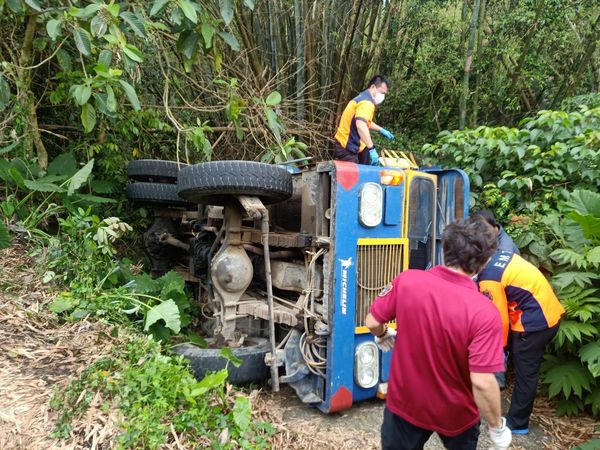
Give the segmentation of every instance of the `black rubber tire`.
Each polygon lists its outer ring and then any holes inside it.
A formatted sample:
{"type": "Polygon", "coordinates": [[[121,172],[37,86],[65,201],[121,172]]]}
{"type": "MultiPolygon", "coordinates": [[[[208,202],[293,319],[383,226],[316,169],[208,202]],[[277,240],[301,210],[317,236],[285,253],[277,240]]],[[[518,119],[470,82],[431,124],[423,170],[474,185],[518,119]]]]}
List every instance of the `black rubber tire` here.
{"type": "Polygon", "coordinates": [[[187,167],[187,164],[170,161],[145,159],[143,160],[134,160],[129,162],[127,170],[128,177],[137,181],[148,182],[153,182],[176,183],[180,168],[187,167]]]}
{"type": "Polygon", "coordinates": [[[269,377],[269,370],[264,361],[266,353],[270,351],[270,346],[268,340],[263,338],[247,338],[248,341],[252,341],[252,345],[233,349],[231,349],[233,354],[243,362],[238,368],[228,362],[226,358],[220,356],[220,349],[214,349],[210,348],[204,349],[188,343],[178,345],[173,348],[174,353],[185,356],[190,362],[191,367],[194,374],[197,379],[201,379],[209,372],[219,371],[227,366],[229,373],[228,383],[236,385],[265,380],[269,377]]]}
{"type": "Polygon", "coordinates": [[[138,203],[155,205],[156,204],[168,206],[188,207],[193,205],[179,197],[177,193],[177,186],[172,184],[137,182],[127,185],[126,197],[131,201],[138,203]]]}
{"type": "Polygon", "coordinates": [[[224,205],[230,201],[232,195],[242,195],[257,196],[266,204],[273,204],[289,199],[293,191],[291,174],[284,168],[278,166],[256,162],[246,161],[215,161],[188,166],[180,171],[177,184],[179,196],[191,202],[213,205],[224,205]]]}

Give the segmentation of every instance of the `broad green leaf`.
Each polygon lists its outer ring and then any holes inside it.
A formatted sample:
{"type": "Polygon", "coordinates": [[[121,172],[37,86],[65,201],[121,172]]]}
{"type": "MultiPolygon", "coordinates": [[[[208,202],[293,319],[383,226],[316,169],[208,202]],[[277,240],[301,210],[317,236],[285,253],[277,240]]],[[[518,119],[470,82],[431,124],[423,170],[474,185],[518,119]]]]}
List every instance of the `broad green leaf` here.
{"type": "Polygon", "coordinates": [[[4,221],[0,215],[0,249],[10,248],[11,244],[11,239],[10,241],[9,231],[4,221]]]}
{"type": "Polygon", "coordinates": [[[0,155],[3,154],[8,153],[18,146],[20,143],[19,141],[15,141],[7,146],[6,147],[0,148],[0,155]]]}
{"type": "Polygon", "coordinates": [[[94,108],[89,102],[83,105],[80,117],[82,123],[84,127],[84,131],[87,133],[91,132],[94,128],[96,123],[96,112],[94,108]]]}
{"type": "Polygon", "coordinates": [[[180,313],[177,306],[173,300],[167,300],[149,309],[146,314],[144,329],[146,331],[154,324],[161,320],[165,321],[165,326],[175,333],[179,333],[180,329],[180,313]]]}
{"type": "Polygon", "coordinates": [[[24,179],[24,183],[27,188],[33,191],[44,192],[60,192],[64,190],[57,185],[49,182],[45,182],[37,180],[32,180],[24,179]]]}
{"type": "Polygon", "coordinates": [[[91,87],[86,85],[75,85],[71,87],[71,94],[79,106],[82,106],[87,103],[92,93],[91,87]]]}
{"type": "Polygon", "coordinates": [[[8,169],[8,172],[11,177],[18,187],[25,189],[26,187],[24,181],[23,175],[21,173],[16,167],[12,166],[8,169]]]}
{"type": "Polygon", "coordinates": [[[61,31],[62,24],[60,20],[54,19],[52,19],[47,22],[46,26],[46,30],[48,35],[52,40],[56,40],[56,38],[60,35],[61,31]]]}
{"type": "Polygon", "coordinates": [[[72,153],[68,152],[66,153],[62,153],[50,162],[48,169],[48,175],[64,175],[71,176],[76,173],[77,169],[77,162],[72,153]]]}
{"type": "Polygon", "coordinates": [[[244,5],[250,9],[250,10],[254,10],[255,6],[255,1],[253,0],[244,0],[244,5]]]}
{"type": "Polygon", "coordinates": [[[135,34],[143,38],[147,37],[147,35],[144,22],[135,14],[129,11],[125,11],[120,14],[120,17],[125,20],[135,34]]]}
{"type": "Polygon", "coordinates": [[[72,70],[72,61],[71,57],[67,51],[62,48],[58,50],[57,55],[57,59],[59,64],[63,71],[67,72],[72,70]]]}
{"type": "Polygon", "coordinates": [[[106,115],[110,115],[110,111],[108,111],[107,102],[107,94],[104,92],[98,92],[94,94],[95,102],[96,109],[101,113],[106,115]]]}
{"type": "Polygon", "coordinates": [[[573,211],[567,216],[577,222],[580,226],[584,236],[588,239],[592,239],[600,241],[600,215],[594,216],[590,214],[583,215],[577,211],[573,211]]]}
{"type": "Polygon", "coordinates": [[[141,110],[141,106],[134,87],[127,82],[123,80],[118,80],[127,97],[133,108],[137,111],[141,110]]]}
{"type": "Polygon", "coordinates": [[[199,34],[194,31],[185,31],[181,33],[177,43],[177,48],[187,59],[191,59],[194,57],[198,47],[199,38],[199,34]]]}
{"type": "Polygon", "coordinates": [[[104,19],[101,15],[97,15],[90,21],[90,30],[92,35],[97,37],[101,37],[105,34],[108,29],[108,25],[104,19]]]}
{"type": "Polygon", "coordinates": [[[71,311],[79,304],[79,300],[71,296],[69,292],[58,296],[54,301],[50,303],[49,308],[50,311],[59,314],[65,312],[71,311]]]}
{"type": "Polygon", "coordinates": [[[0,111],[3,111],[8,105],[10,101],[11,92],[10,87],[7,82],[2,75],[1,73],[0,75],[0,111]]]}
{"type": "Polygon", "coordinates": [[[84,29],[80,27],[76,27],[73,31],[73,36],[75,44],[80,53],[88,57],[91,53],[91,37],[89,33],[84,29]]]}
{"type": "Polygon", "coordinates": [[[82,19],[86,20],[90,18],[97,13],[100,8],[100,5],[96,3],[90,3],[84,9],[73,7],[69,10],[70,15],[82,19]]]}
{"type": "Polygon", "coordinates": [[[242,434],[247,430],[250,424],[251,420],[251,406],[250,402],[248,398],[244,396],[236,397],[233,409],[233,418],[235,423],[239,429],[242,434]]]}
{"type": "MultiPolygon", "coordinates": [[[[600,387],[597,387],[586,397],[585,402],[586,405],[590,405],[592,409],[592,414],[597,417],[600,415],[600,387]]],[[[600,440],[599,439],[598,444],[600,444],[600,440]]],[[[600,448],[600,445],[599,446],[596,448],[600,448]]]]}
{"type": "Polygon", "coordinates": [[[559,399],[556,410],[556,415],[560,417],[565,416],[574,416],[580,414],[584,408],[583,403],[580,399],[576,398],[572,398],[566,399],[559,399]]]}
{"type": "Polygon", "coordinates": [[[155,281],[161,286],[161,292],[160,296],[164,298],[168,297],[172,291],[176,291],[183,292],[185,288],[185,282],[182,276],[178,272],[171,270],[155,281]]]}
{"type": "Polygon", "coordinates": [[[91,173],[94,163],[94,159],[91,159],[88,163],[74,174],[69,181],[67,195],[71,195],[83,185],[88,179],[91,173]]]}
{"type": "Polygon", "coordinates": [[[77,199],[83,201],[83,202],[96,203],[117,203],[117,200],[116,200],[112,198],[103,197],[90,194],[80,194],[80,193],[77,195],[77,199]]]}
{"type": "Polygon", "coordinates": [[[164,7],[171,1],[169,0],[155,0],[151,9],[150,14],[151,17],[154,16],[164,9],[164,7]]]}
{"type": "Polygon", "coordinates": [[[197,383],[195,388],[191,391],[191,396],[195,397],[201,395],[214,388],[223,386],[228,376],[228,372],[226,368],[219,371],[211,374],[206,375],[201,381],[197,383]]]}
{"type": "Polygon", "coordinates": [[[595,341],[585,345],[579,349],[579,355],[582,362],[586,363],[589,371],[595,378],[600,377],[600,341],[595,341]]]}
{"type": "Polygon", "coordinates": [[[212,45],[212,42],[214,34],[216,30],[213,26],[207,23],[202,23],[201,27],[201,31],[203,38],[205,46],[205,48],[209,49],[212,45]]]}
{"type": "Polygon", "coordinates": [[[552,277],[552,283],[559,288],[565,288],[571,285],[577,285],[583,288],[592,284],[592,280],[596,280],[600,278],[600,276],[598,273],[590,272],[562,272],[552,277]]]}
{"type": "Polygon", "coordinates": [[[130,44],[126,44],[126,45],[123,49],[124,53],[132,60],[136,62],[140,63],[144,61],[144,56],[142,52],[134,46],[130,44]]]}
{"type": "Polygon", "coordinates": [[[240,45],[236,37],[230,33],[226,32],[220,32],[222,31],[218,32],[218,33],[225,43],[228,44],[231,49],[235,51],[239,51],[240,49],[240,45]]]}
{"type": "Polygon", "coordinates": [[[586,257],[588,261],[588,262],[594,265],[600,265],[600,246],[597,246],[588,251],[586,257]]]}
{"type": "Polygon", "coordinates": [[[117,108],[117,103],[115,95],[113,90],[111,86],[107,84],[106,89],[107,98],[106,102],[106,106],[109,112],[115,112],[117,108]]]}
{"type": "Polygon", "coordinates": [[[234,13],[234,0],[219,0],[220,14],[224,21],[227,26],[231,23],[234,13]]]}
{"type": "Polygon", "coordinates": [[[593,337],[598,333],[598,329],[593,325],[589,323],[583,323],[573,320],[562,320],[561,325],[555,339],[557,343],[561,346],[566,342],[573,344],[581,344],[584,336],[593,337]]]}
{"type": "Polygon", "coordinates": [[[189,20],[195,24],[197,23],[197,15],[196,10],[193,3],[191,1],[187,0],[178,0],[178,4],[181,9],[183,13],[189,20]]]}
{"type": "Polygon", "coordinates": [[[582,215],[591,215],[596,217],[600,217],[600,193],[589,191],[591,190],[576,190],[571,194],[567,205],[574,209],[582,215]]]}
{"type": "Polygon", "coordinates": [[[275,106],[281,103],[282,98],[280,93],[278,91],[274,91],[269,94],[269,95],[266,100],[266,104],[270,106],[275,106]]]}
{"type": "Polygon", "coordinates": [[[232,350],[228,347],[222,347],[220,351],[220,356],[224,357],[226,359],[233,364],[236,368],[242,366],[240,365],[244,362],[242,360],[233,354],[232,350]]]}
{"type": "MultiPolygon", "coordinates": [[[[600,439],[593,439],[588,441],[573,448],[572,450],[596,450],[600,449],[600,439]]],[[[593,413],[596,417],[599,413],[593,413]]]]}
{"type": "Polygon", "coordinates": [[[107,11],[114,17],[118,17],[120,9],[120,7],[118,3],[114,3],[106,6],[107,11]]]}
{"type": "Polygon", "coordinates": [[[24,11],[23,5],[21,1],[22,0],[7,0],[6,2],[10,10],[15,13],[20,13],[24,11]]]}
{"type": "Polygon", "coordinates": [[[564,362],[551,368],[543,375],[544,383],[549,384],[549,394],[551,398],[562,392],[567,399],[573,392],[577,397],[582,398],[584,391],[590,391],[591,376],[588,371],[581,366],[578,362],[564,362]]]}
{"type": "Polygon", "coordinates": [[[147,294],[156,293],[159,289],[157,280],[152,279],[149,274],[143,273],[142,274],[134,277],[133,282],[131,286],[136,292],[143,294],[147,294]]]}
{"type": "Polygon", "coordinates": [[[108,68],[110,67],[112,61],[112,57],[113,55],[111,51],[106,49],[104,49],[99,53],[98,60],[98,64],[100,64],[108,68]]]}

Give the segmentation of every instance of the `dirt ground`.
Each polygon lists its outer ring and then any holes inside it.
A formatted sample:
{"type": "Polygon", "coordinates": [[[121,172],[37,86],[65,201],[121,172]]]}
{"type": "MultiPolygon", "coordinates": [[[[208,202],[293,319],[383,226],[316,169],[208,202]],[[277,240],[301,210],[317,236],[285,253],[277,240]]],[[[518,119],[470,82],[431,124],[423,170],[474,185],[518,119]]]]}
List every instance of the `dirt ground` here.
{"type": "MultiPolygon", "coordinates": [[[[97,359],[110,353],[113,343],[108,327],[98,322],[83,321],[73,324],[60,324],[47,310],[47,305],[52,299],[52,295],[41,283],[39,274],[35,273],[35,261],[26,256],[23,249],[19,247],[0,251],[0,450],[95,449],[108,449],[113,447],[114,439],[118,432],[118,411],[102,411],[102,398],[95,398],[86,416],[75,424],[70,438],[60,442],[50,436],[56,421],[56,414],[48,407],[53,389],[63,386],[97,359]]],[[[252,392],[251,397],[256,418],[267,419],[274,425],[277,431],[271,442],[274,449],[333,449],[338,450],[379,448],[379,429],[382,421],[383,403],[377,400],[364,402],[341,414],[325,415],[300,403],[290,387],[284,387],[278,395],[265,390],[252,392]]],[[[536,403],[531,434],[514,438],[513,449],[568,449],[590,438],[600,423],[586,416],[569,419],[556,418],[554,405],[540,397],[536,403]]],[[[165,449],[185,449],[175,434],[165,449]]],[[[426,446],[428,450],[442,449],[441,443],[434,436],[426,446]]],[[[484,427],[479,448],[489,448],[484,427]]]]}

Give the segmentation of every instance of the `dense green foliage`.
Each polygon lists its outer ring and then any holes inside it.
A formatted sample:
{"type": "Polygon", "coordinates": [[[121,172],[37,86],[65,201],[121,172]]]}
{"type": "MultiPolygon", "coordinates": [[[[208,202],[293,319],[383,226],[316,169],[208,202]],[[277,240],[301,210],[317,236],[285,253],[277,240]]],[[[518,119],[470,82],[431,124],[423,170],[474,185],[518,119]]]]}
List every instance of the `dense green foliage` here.
{"type": "Polygon", "coordinates": [[[469,175],[473,191],[472,206],[492,209],[528,259],[547,273],[566,311],[557,336],[543,366],[542,380],[550,397],[559,397],[558,414],[575,414],[586,408],[596,416],[600,413],[600,250],[600,109],[582,106],[579,112],[541,111],[535,117],[524,119],[517,128],[499,127],[480,127],[476,129],[441,133],[434,144],[426,144],[422,150],[426,159],[447,165],[463,167],[469,175]]]}
{"type": "Polygon", "coordinates": [[[152,340],[140,337],[129,339],[123,339],[115,346],[111,357],[97,361],[76,379],[63,391],[55,393],[51,405],[60,415],[55,433],[57,437],[68,437],[72,421],[83,417],[98,394],[106,407],[119,407],[119,425],[123,431],[117,438],[117,448],[156,449],[171,439],[171,428],[178,434],[184,433],[183,442],[191,448],[248,449],[267,448],[267,440],[275,431],[267,422],[253,422],[250,399],[240,395],[234,397],[226,388],[227,368],[212,374],[199,381],[194,378],[183,358],[163,355],[159,344],[152,340]]]}

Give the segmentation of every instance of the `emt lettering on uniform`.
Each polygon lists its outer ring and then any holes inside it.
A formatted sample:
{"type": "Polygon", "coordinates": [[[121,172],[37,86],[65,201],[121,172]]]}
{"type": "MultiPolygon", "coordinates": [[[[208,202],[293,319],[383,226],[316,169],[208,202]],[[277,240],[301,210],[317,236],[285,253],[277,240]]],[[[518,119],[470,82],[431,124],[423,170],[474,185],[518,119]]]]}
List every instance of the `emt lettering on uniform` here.
{"type": "Polygon", "coordinates": [[[494,264],[495,267],[504,268],[511,258],[511,255],[509,254],[503,254],[499,256],[497,261],[494,264]]]}

